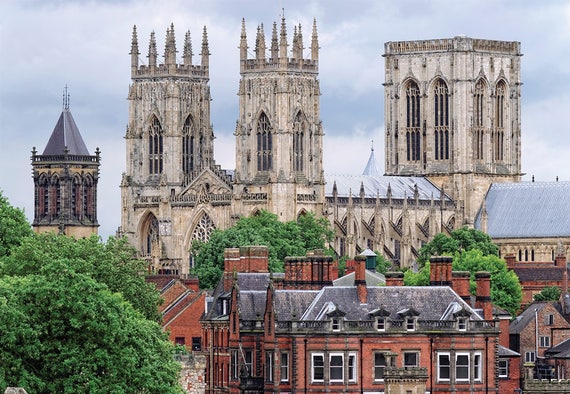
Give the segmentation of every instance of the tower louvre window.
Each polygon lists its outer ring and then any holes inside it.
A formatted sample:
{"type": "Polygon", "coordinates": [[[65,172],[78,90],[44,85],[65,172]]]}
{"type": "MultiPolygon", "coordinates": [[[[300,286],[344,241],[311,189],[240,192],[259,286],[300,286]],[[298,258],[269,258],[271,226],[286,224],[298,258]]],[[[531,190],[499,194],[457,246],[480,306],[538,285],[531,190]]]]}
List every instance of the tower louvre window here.
{"type": "Polygon", "coordinates": [[[272,137],[270,123],[268,118],[266,114],[262,113],[259,118],[257,128],[257,166],[258,171],[267,171],[272,169],[272,137]]]}
{"type": "Polygon", "coordinates": [[[305,125],[302,118],[301,112],[299,111],[295,117],[293,128],[293,171],[303,171],[304,167],[304,147],[305,125]]]}
{"type": "Polygon", "coordinates": [[[479,80],[475,86],[474,103],[474,123],[473,142],[474,158],[477,160],[481,160],[485,157],[483,155],[484,147],[484,122],[483,118],[484,114],[485,93],[485,86],[483,81],[479,80]]]}
{"type": "Polygon", "coordinates": [[[504,156],[504,138],[505,108],[505,104],[506,86],[504,81],[500,81],[497,85],[496,89],[495,106],[495,128],[493,138],[493,145],[494,157],[495,161],[502,161],[504,156]]]}
{"type": "Polygon", "coordinates": [[[196,160],[196,151],[194,131],[194,127],[192,117],[188,116],[183,127],[182,148],[182,165],[184,174],[189,174],[195,170],[196,160]]]}
{"type": "Polygon", "coordinates": [[[434,89],[434,139],[435,145],[434,150],[435,156],[435,160],[449,160],[449,94],[447,86],[443,80],[440,79],[436,81],[434,89]]]}
{"type": "Polygon", "coordinates": [[[420,108],[420,92],[418,86],[415,82],[411,81],[407,84],[406,93],[406,139],[407,161],[417,161],[421,160],[421,133],[420,128],[421,122],[420,117],[421,113],[420,108]]]}
{"type": "Polygon", "coordinates": [[[153,121],[149,130],[148,136],[149,148],[149,174],[154,175],[162,173],[163,167],[163,131],[159,121],[155,116],[153,121]]]}

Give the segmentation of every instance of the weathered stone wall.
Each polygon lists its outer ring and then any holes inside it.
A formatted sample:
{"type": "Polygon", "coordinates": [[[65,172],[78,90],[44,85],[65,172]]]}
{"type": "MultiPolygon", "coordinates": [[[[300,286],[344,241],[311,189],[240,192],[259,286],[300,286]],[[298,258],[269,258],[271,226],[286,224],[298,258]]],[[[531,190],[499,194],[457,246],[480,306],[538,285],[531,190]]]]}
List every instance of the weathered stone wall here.
{"type": "Polygon", "coordinates": [[[199,355],[181,355],[177,356],[182,365],[180,381],[183,388],[186,393],[197,394],[205,393],[206,384],[205,377],[206,357],[199,355]]]}

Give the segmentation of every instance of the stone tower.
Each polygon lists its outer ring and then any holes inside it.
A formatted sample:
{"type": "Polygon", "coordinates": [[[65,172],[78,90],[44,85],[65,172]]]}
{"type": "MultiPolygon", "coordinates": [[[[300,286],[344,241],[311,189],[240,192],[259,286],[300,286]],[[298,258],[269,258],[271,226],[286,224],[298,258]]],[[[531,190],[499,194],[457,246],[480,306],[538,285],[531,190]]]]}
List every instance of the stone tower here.
{"type": "Polygon", "coordinates": [[[278,215],[279,219],[285,221],[295,220],[302,212],[313,211],[317,216],[322,215],[324,199],[324,180],[322,160],[323,132],[320,116],[320,90],[318,78],[318,60],[319,50],[316,20],[313,24],[309,58],[305,58],[301,24],[294,27],[291,52],[288,52],[287,32],[285,18],[282,18],[280,28],[274,22],[269,46],[267,47],[263,25],[258,26],[255,44],[255,58],[248,58],[248,46],[246,34],[245,21],[242,21],[240,48],[239,116],[236,128],[236,163],[234,191],[236,198],[234,208],[240,215],[250,215],[258,209],[265,209],[278,215]]]}
{"type": "Polygon", "coordinates": [[[126,171],[123,175],[121,186],[122,200],[121,231],[149,262],[149,268],[153,273],[174,274],[187,274],[189,267],[189,250],[193,239],[207,240],[211,231],[217,227],[228,227],[232,188],[231,179],[214,162],[213,142],[214,136],[210,120],[209,53],[207,33],[205,26],[202,34],[201,59],[200,64],[194,64],[190,32],[185,34],[181,63],[177,63],[174,26],[170,25],[166,32],[164,55],[164,63],[159,64],[155,33],[151,32],[148,53],[148,65],[139,65],[139,51],[136,25],[133,29],[131,48],[131,84],[129,90],[129,120],[126,132],[126,171]]]}
{"type": "Polygon", "coordinates": [[[426,176],[453,197],[457,204],[456,221],[455,226],[472,225],[484,195],[492,182],[520,182],[521,172],[521,114],[520,43],[477,39],[461,36],[449,39],[391,42],[385,44],[385,134],[386,174],[391,175],[407,175],[426,176]]]}
{"type": "Polygon", "coordinates": [[[34,219],[32,225],[36,232],[53,231],[62,234],[78,237],[86,237],[98,231],[97,210],[97,185],[99,176],[100,152],[97,147],[94,156],[90,155],[69,109],[69,97],[66,89],[64,96],[64,103],[63,110],[46,146],[43,152],[40,156],[34,147],[32,151],[32,161],[34,185],[34,219]]]}

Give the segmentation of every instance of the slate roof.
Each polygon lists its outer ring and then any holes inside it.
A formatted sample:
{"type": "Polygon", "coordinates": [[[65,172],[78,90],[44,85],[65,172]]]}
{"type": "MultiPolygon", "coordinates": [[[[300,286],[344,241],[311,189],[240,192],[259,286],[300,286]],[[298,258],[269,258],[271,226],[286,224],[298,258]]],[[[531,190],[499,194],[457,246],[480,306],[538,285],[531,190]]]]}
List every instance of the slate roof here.
{"type": "Polygon", "coordinates": [[[317,291],[289,290],[280,290],[276,292],[274,301],[278,320],[291,320],[291,311],[295,311],[298,319],[312,321],[327,318],[323,311],[339,310],[345,313],[345,319],[355,321],[370,320],[370,313],[381,308],[389,312],[391,319],[402,319],[397,313],[409,309],[413,309],[419,312],[418,318],[422,320],[447,320],[452,318],[451,313],[463,309],[471,313],[474,319],[480,320],[479,315],[468,305],[449,287],[428,286],[424,287],[406,287],[402,286],[386,287],[367,287],[368,303],[363,305],[359,303],[356,287],[335,287],[329,286],[317,291]]]}
{"type": "MultiPolygon", "coordinates": [[[[432,199],[439,200],[442,191],[425,177],[389,176],[381,175],[377,176],[363,175],[331,175],[325,174],[325,196],[333,196],[333,188],[336,183],[338,196],[343,197],[348,197],[350,192],[354,198],[359,196],[361,185],[364,189],[365,197],[370,198],[376,198],[378,194],[380,198],[387,198],[388,187],[390,187],[393,199],[413,198],[416,185],[417,185],[420,200],[428,201],[432,199]]],[[[451,201],[450,197],[445,194],[445,201],[451,201]]]]}
{"type": "Polygon", "coordinates": [[[89,152],[82,138],[78,128],[69,109],[65,108],[62,112],[48,142],[43,152],[43,155],[59,155],[64,154],[66,146],[70,155],[75,155],[90,156],[89,152]]]}
{"type": "MultiPolygon", "coordinates": [[[[385,285],[386,281],[384,275],[376,272],[373,272],[369,270],[365,270],[365,280],[367,286],[376,286],[385,285]]],[[[345,275],[333,281],[333,286],[354,286],[355,276],[355,271],[345,275]]]]}
{"type": "MultiPolygon", "coordinates": [[[[515,273],[521,282],[536,281],[561,281],[563,277],[563,267],[545,267],[536,266],[532,267],[515,267],[512,269],[515,273]]],[[[570,269],[569,272],[570,275],[570,269]]]]}
{"type": "Polygon", "coordinates": [[[514,351],[503,346],[499,345],[498,348],[498,356],[501,357],[516,357],[520,356],[520,353],[514,351]]]}
{"type": "Polygon", "coordinates": [[[566,339],[566,340],[551,348],[545,351],[545,355],[546,355],[552,358],[559,358],[570,359],[570,339],[566,339]]]}
{"type": "MultiPolygon", "coordinates": [[[[498,183],[492,184],[485,198],[485,207],[487,214],[487,233],[493,238],[522,238],[570,236],[570,182],[520,182],[518,183],[498,183]]],[[[475,219],[475,227],[481,230],[481,211],[475,219]]]]}
{"type": "Polygon", "coordinates": [[[509,330],[510,334],[519,334],[523,331],[526,326],[534,321],[535,315],[535,308],[539,313],[547,304],[552,304],[559,313],[563,313],[559,302],[533,302],[518,316],[510,323],[509,330]]]}

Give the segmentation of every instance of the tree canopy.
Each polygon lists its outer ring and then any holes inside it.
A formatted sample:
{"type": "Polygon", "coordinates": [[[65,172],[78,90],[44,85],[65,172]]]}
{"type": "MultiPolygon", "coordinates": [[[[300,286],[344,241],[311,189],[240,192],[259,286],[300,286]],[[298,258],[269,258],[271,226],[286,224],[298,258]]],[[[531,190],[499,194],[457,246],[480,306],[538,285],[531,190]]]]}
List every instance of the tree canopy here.
{"type": "Polygon", "coordinates": [[[430,271],[429,257],[439,255],[448,255],[453,257],[452,270],[457,271],[469,271],[471,275],[471,292],[475,293],[476,289],[475,278],[475,273],[479,271],[488,271],[491,275],[491,297],[494,304],[508,311],[514,317],[520,307],[520,303],[522,299],[522,290],[518,278],[514,272],[508,269],[504,260],[498,257],[498,247],[494,245],[488,235],[476,229],[462,228],[451,232],[451,237],[440,233],[430,242],[420,249],[418,259],[421,269],[416,273],[408,269],[404,274],[404,284],[409,285],[429,285],[430,271]]]}
{"type": "Polygon", "coordinates": [[[543,288],[541,292],[533,296],[534,301],[557,301],[560,299],[561,291],[559,287],[555,286],[548,286],[544,288],[543,288]]]}
{"type": "Polygon", "coordinates": [[[112,393],[139,393],[146,392],[181,393],[181,388],[178,382],[180,366],[173,358],[174,348],[161,328],[157,308],[161,299],[155,288],[144,281],[144,262],[134,259],[134,250],[125,239],[110,238],[105,244],[96,236],[80,239],[49,233],[44,233],[22,238],[19,246],[13,247],[9,254],[0,259],[0,365],[0,393],[8,386],[23,386],[28,392],[65,393],[105,392],[112,393]]]}
{"type": "Polygon", "coordinates": [[[26,237],[32,234],[32,230],[30,224],[28,223],[23,210],[12,206],[0,189],[0,258],[5,255],[9,254],[10,250],[19,244],[26,237]]]}
{"type": "Polygon", "coordinates": [[[251,245],[263,245],[269,248],[269,268],[271,272],[282,272],[284,257],[305,255],[307,251],[317,249],[324,249],[327,243],[332,239],[333,233],[327,220],[323,218],[317,219],[312,212],[300,216],[297,221],[281,222],[276,215],[262,210],[255,216],[240,218],[235,225],[225,230],[216,230],[212,233],[208,242],[197,241],[192,245],[191,252],[194,257],[194,268],[193,273],[199,277],[201,288],[212,288],[217,285],[223,271],[225,249],[251,245]]]}

